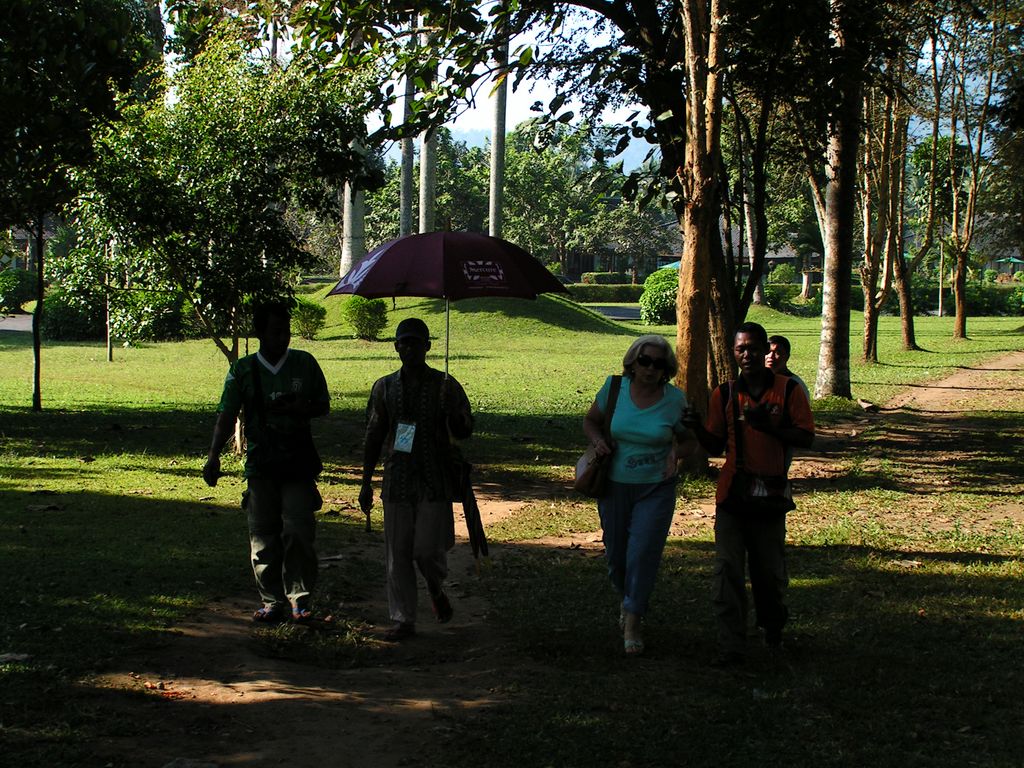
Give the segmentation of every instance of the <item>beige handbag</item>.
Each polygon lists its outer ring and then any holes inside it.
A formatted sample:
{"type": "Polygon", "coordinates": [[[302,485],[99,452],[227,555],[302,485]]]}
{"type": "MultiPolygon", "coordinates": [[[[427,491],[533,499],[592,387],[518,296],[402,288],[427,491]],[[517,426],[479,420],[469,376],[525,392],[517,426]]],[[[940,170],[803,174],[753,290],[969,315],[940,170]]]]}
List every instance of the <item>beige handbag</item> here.
{"type": "MultiPolygon", "coordinates": [[[[593,498],[601,498],[606,494],[608,477],[612,461],[612,454],[598,455],[594,446],[590,446],[577,461],[573,488],[584,495],[593,498]]],[[[622,382],[622,375],[613,376],[609,396],[609,407],[603,423],[603,435],[607,444],[612,445],[610,434],[610,427],[622,382]]]]}

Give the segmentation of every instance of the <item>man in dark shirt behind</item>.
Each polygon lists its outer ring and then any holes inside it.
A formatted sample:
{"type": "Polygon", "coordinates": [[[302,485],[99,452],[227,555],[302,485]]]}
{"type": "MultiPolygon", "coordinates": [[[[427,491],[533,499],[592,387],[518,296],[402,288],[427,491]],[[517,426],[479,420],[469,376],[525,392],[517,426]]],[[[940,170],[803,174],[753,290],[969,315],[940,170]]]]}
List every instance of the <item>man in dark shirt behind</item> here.
{"type": "Polygon", "coordinates": [[[374,382],[367,408],[367,424],[360,507],[367,514],[373,504],[372,474],[383,452],[384,468],[381,496],[384,512],[387,589],[390,617],[394,623],[384,637],[398,642],[415,634],[417,591],[415,566],[425,578],[436,618],[442,623],[451,620],[453,610],[442,585],[447,575],[447,552],[455,542],[452,503],[458,496],[457,480],[451,472],[452,438],[463,439],[471,435],[474,424],[469,402],[461,385],[454,379],[426,364],[426,355],[431,346],[428,328],[420,318],[409,318],[398,324],[394,344],[402,364],[401,369],[374,382]]]}

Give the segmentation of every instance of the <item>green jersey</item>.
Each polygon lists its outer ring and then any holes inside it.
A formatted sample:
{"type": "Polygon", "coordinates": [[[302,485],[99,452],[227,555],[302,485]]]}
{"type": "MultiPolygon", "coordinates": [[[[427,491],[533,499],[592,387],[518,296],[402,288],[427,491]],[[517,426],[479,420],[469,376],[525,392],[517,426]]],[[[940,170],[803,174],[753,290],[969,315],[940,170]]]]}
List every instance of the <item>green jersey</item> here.
{"type": "Polygon", "coordinates": [[[313,355],[300,350],[288,349],[276,366],[272,366],[258,353],[241,358],[228,371],[218,410],[234,418],[244,408],[245,416],[245,433],[247,444],[246,477],[267,474],[269,465],[283,465],[292,460],[291,454],[300,453],[298,460],[309,465],[309,471],[313,477],[319,472],[319,459],[312,444],[308,418],[302,418],[279,410],[280,405],[294,399],[307,401],[313,411],[324,410],[329,406],[329,394],[322,370],[313,355]]]}

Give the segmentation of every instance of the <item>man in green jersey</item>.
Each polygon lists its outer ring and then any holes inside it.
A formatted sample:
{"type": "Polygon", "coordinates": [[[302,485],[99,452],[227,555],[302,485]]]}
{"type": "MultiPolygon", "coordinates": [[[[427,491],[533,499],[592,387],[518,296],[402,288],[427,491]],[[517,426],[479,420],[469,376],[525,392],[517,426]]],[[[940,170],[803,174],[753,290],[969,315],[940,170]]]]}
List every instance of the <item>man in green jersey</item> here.
{"type": "Polygon", "coordinates": [[[290,615],[295,622],[308,622],[312,617],[310,600],[317,576],[318,560],[314,549],[315,511],[323,505],[315,481],[323,467],[311,435],[310,419],[329,413],[329,394],[324,376],[315,358],[305,351],[290,349],[290,306],[282,303],[259,305],[254,312],[253,327],[260,344],[258,353],[241,358],[228,370],[207,462],[202,471],[207,485],[215,486],[220,475],[220,453],[232,435],[239,412],[244,409],[247,450],[245,473],[248,488],[242,499],[247,513],[253,572],[264,605],[253,614],[253,621],[273,623],[283,621],[290,615]]]}

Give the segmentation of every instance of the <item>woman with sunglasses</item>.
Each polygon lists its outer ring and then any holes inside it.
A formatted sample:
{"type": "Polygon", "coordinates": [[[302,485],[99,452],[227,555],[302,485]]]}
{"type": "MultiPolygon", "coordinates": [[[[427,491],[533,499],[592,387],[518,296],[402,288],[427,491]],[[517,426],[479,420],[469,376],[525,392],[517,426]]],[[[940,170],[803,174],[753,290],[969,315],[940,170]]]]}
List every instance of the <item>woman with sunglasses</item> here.
{"type": "Polygon", "coordinates": [[[609,428],[611,443],[605,438],[605,415],[608,411],[613,377],[608,377],[584,419],[584,432],[600,455],[612,454],[608,490],[598,503],[610,580],[621,596],[620,625],[624,634],[624,648],[627,655],[638,655],[645,651],[640,624],[647,607],[674,512],[677,468],[675,442],[687,432],[681,420],[687,401],[684,393],[669,382],[677,373],[677,362],[673,351],[663,336],[646,334],[632,342],[623,359],[622,381],[609,428]]]}

